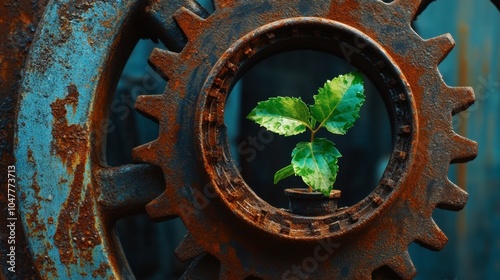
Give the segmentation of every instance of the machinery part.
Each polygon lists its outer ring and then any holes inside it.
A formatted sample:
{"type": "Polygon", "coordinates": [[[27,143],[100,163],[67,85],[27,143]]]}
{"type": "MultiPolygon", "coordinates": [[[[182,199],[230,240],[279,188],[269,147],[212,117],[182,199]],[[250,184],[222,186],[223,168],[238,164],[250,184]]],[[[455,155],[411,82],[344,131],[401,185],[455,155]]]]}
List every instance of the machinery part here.
{"type": "MultiPolygon", "coordinates": [[[[185,58],[191,54],[201,60],[205,54],[207,60],[200,64],[201,76],[182,77],[182,73],[168,74],[172,88],[182,80],[195,80],[196,84],[187,86],[191,99],[180,98],[185,109],[197,109],[190,101],[197,102],[204,78],[229,46],[251,31],[273,22],[296,16],[319,17],[347,24],[350,31],[362,33],[379,47],[401,73],[394,82],[408,81],[406,95],[410,98],[411,126],[400,127],[402,132],[410,131],[411,145],[400,180],[392,176],[383,178],[381,184],[395,190],[384,201],[374,196],[373,202],[386,208],[368,217],[351,215],[353,223],[366,220],[363,231],[352,227],[341,236],[324,239],[324,232],[317,239],[290,241],[266,229],[262,230],[228,210],[229,201],[219,199],[216,194],[227,190],[214,188],[213,184],[176,185],[171,176],[166,179],[167,186],[180,194],[163,196],[166,209],[172,209],[170,198],[188,203],[177,208],[188,210],[184,220],[192,230],[177,252],[181,259],[187,259],[207,251],[222,260],[221,276],[232,276],[228,271],[242,267],[255,269],[255,273],[248,270],[234,271],[235,275],[277,275],[283,265],[268,273],[269,265],[257,270],[241,247],[246,242],[273,241],[264,261],[276,261],[276,250],[293,245],[296,256],[285,256],[278,259],[293,265],[312,264],[298,255],[312,257],[318,245],[332,245],[339,241],[340,248],[323,246],[336,251],[327,262],[337,274],[343,267],[346,277],[354,275],[365,276],[379,264],[386,264],[407,277],[413,273],[405,246],[414,239],[437,249],[444,245],[445,238],[435,225],[419,228],[420,223],[428,226],[434,206],[457,210],[465,205],[466,196],[446,180],[446,169],[450,159],[467,159],[475,154],[473,143],[455,147],[451,139],[461,139],[452,135],[450,112],[456,113],[472,101],[466,89],[451,89],[444,85],[435,67],[451,47],[448,36],[424,41],[408,28],[414,10],[423,10],[418,1],[395,1],[389,4],[375,1],[353,1],[335,11],[341,1],[333,3],[300,1],[251,4],[244,8],[240,2],[218,1],[212,19],[202,20],[193,16],[190,24],[185,10],[176,17],[190,38],[188,46],[177,56],[182,61],[172,70],[166,62],[164,72],[180,72],[185,58]],[[204,239],[193,213],[207,223],[216,218],[235,223],[224,226],[214,240],[204,239]],[[366,244],[371,253],[364,253],[364,247],[355,258],[334,262],[366,244]],[[388,244],[396,230],[401,230],[401,237],[397,236],[395,244],[388,244]],[[253,15],[255,22],[247,18],[252,8],[263,17],[253,15]],[[255,233],[255,237],[241,238],[245,232],[255,233]],[[230,15],[235,24],[231,25],[224,15],[230,15]],[[218,23],[223,27],[218,33],[214,28],[218,23]],[[215,38],[202,34],[207,29],[215,38]],[[247,263],[235,264],[238,257],[247,263]],[[198,55],[195,47],[202,44],[198,55]],[[238,240],[233,244],[229,240],[233,237],[238,240]],[[360,4],[359,13],[353,10],[360,4]],[[207,38],[205,47],[200,41],[207,38]],[[203,213],[205,207],[212,212],[203,213]]],[[[142,191],[141,187],[152,186],[161,176],[154,167],[146,165],[108,168],[101,156],[102,145],[90,139],[106,115],[107,98],[127,54],[123,33],[136,23],[133,15],[143,10],[139,1],[125,1],[111,4],[98,1],[67,1],[50,2],[34,41],[32,53],[26,65],[21,91],[15,152],[20,199],[20,214],[34,261],[33,268],[23,259],[27,271],[37,270],[40,277],[105,278],[130,276],[111,230],[113,220],[132,211],[139,211],[144,202],[155,196],[158,190],[142,191]],[[51,131],[82,127],[79,133],[68,131],[69,142],[79,144],[66,150],[74,154],[63,160],[52,141],[51,131]],[[97,233],[99,242],[87,248],[72,238],[82,237],[78,231],[85,227],[97,233]],[[67,252],[55,243],[55,232],[65,225],[69,226],[60,234],[66,236],[67,252]],[[63,256],[73,256],[69,264],[63,263],[63,256]],[[67,207],[77,211],[63,214],[67,207]],[[84,222],[89,213],[95,217],[84,222]],[[91,207],[84,209],[85,202],[90,202],[91,207]],[[134,190],[144,197],[134,197],[134,190]],[[52,112],[61,113],[55,119],[52,112]],[[71,164],[81,168],[73,170],[71,164]],[[150,185],[146,180],[153,177],[150,185]]],[[[204,17],[206,13],[191,1],[151,1],[149,23],[157,26],[151,30],[162,30],[162,34],[146,35],[160,38],[170,50],[181,50],[184,41],[169,13],[182,5],[204,17]]],[[[12,140],[13,127],[3,127],[10,119],[15,107],[3,104],[16,104],[17,85],[5,90],[2,84],[2,110],[8,108],[7,114],[2,114],[2,136],[12,140]]],[[[186,277],[201,278],[220,274],[206,271],[218,267],[217,260],[208,254],[196,259],[186,277]]],[[[202,175],[204,184],[211,174],[195,160],[191,162],[163,159],[163,173],[176,172],[187,164],[195,163],[194,174],[202,175]]],[[[180,142],[163,140],[202,157],[203,146],[187,132],[182,132],[180,142]]],[[[171,123],[195,125],[204,115],[211,119],[210,110],[199,106],[198,117],[190,116],[171,123]]],[[[207,169],[222,170],[216,149],[213,163],[209,163],[207,169]]],[[[174,211],[154,214],[154,207],[149,207],[153,217],[162,218],[180,213],[174,211]]],[[[9,160],[10,148],[2,144],[2,165],[9,160]]],[[[176,130],[175,125],[169,125],[165,117],[158,117],[163,125],[161,129],[176,130]]],[[[362,50],[363,41],[354,41],[346,50],[362,50]]],[[[31,36],[11,36],[16,43],[28,42],[31,36]]],[[[20,61],[7,68],[7,73],[19,73],[20,61]]],[[[53,141],[65,144],[65,134],[61,133],[53,141]]],[[[284,223],[283,233],[297,225],[284,223]]],[[[154,116],[162,115],[157,111],[142,109],[154,116]]],[[[334,279],[322,268],[317,273],[334,279]]],[[[2,45],[2,54],[7,54],[6,48],[20,49],[2,45]]],[[[249,256],[256,256],[257,248],[250,251],[249,256]]],[[[220,221],[207,227],[215,230],[220,221]]],[[[217,135],[217,129],[204,130],[217,135]]],[[[22,253],[21,258],[29,258],[29,253],[22,253]]],[[[216,101],[223,103],[224,93],[216,101]]],[[[201,103],[207,96],[206,92],[201,95],[201,103]]],[[[190,183],[193,179],[176,182],[190,183]]],[[[262,212],[255,219],[268,214],[262,212]]],[[[199,69],[192,64],[188,69],[199,69]]],[[[4,19],[13,18],[9,13],[4,19]]],[[[27,28],[34,30],[36,24],[27,28]]]]}
{"type": "MultiPolygon", "coordinates": [[[[18,227],[23,227],[27,238],[27,244],[33,257],[34,278],[81,279],[95,278],[100,279],[128,279],[133,277],[114,233],[114,220],[143,211],[146,203],[161,193],[163,176],[157,167],[149,165],[131,165],[109,168],[104,155],[108,113],[112,96],[120,73],[135,43],[142,36],[160,39],[167,47],[174,50],[182,46],[184,39],[171,16],[179,7],[185,6],[203,16],[207,14],[196,2],[188,0],[174,0],[160,9],[162,16],[167,16],[168,20],[144,17],[145,1],[131,0],[115,2],[66,0],[62,1],[51,1],[46,7],[25,65],[23,78],[20,86],[14,152],[17,180],[18,208],[18,227]],[[143,25],[145,20],[151,27],[146,32],[137,28],[143,25]]],[[[158,1],[149,1],[152,8],[158,1]]]]}
{"type": "Polygon", "coordinates": [[[148,215],[157,220],[180,216],[190,232],[176,251],[180,259],[198,258],[186,273],[186,278],[213,274],[206,264],[214,261],[210,254],[220,261],[219,279],[244,279],[251,277],[274,279],[294,277],[320,279],[366,279],[396,275],[400,278],[412,279],[416,272],[408,252],[408,245],[414,241],[432,250],[441,250],[448,239],[433,221],[432,214],[435,207],[459,211],[466,204],[467,194],[447,179],[449,163],[471,161],[477,154],[477,144],[456,134],[452,127],[452,116],[474,103],[473,89],[447,87],[436,68],[455,44],[449,34],[423,41],[409,26],[426,1],[421,0],[384,2],[375,0],[365,1],[270,1],[216,0],[214,13],[204,20],[185,8],[179,9],[173,16],[187,38],[187,45],[179,52],[156,49],[149,60],[169,82],[164,95],[138,97],[136,109],[160,122],[160,132],[157,140],[134,149],[135,160],[161,166],[167,189],[147,206],[148,215]],[[297,216],[271,206],[256,196],[240,175],[229,151],[223,118],[225,99],[235,81],[249,66],[274,53],[297,48],[311,48],[343,55],[371,79],[382,94],[392,118],[395,148],[382,179],[370,195],[355,205],[331,215],[319,217],[297,216]]]}
{"type": "MultiPolygon", "coordinates": [[[[21,0],[19,1],[5,1],[0,7],[0,30],[2,30],[2,40],[0,44],[0,133],[0,170],[8,170],[8,166],[14,163],[13,153],[15,117],[15,111],[17,103],[17,93],[20,83],[21,69],[26,59],[35,31],[47,1],[37,1],[21,0]]],[[[16,275],[7,279],[30,279],[36,272],[32,264],[32,258],[24,236],[24,228],[18,225],[13,233],[16,237],[16,258],[23,261],[23,266],[16,266],[16,275]]],[[[0,193],[0,221],[7,221],[8,215],[8,193],[4,191],[4,183],[8,182],[8,175],[3,171],[0,175],[0,185],[2,189],[0,193]]],[[[0,263],[7,264],[7,255],[11,253],[11,245],[6,242],[11,235],[11,231],[3,225],[0,229],[0,263]]],[[[0,279],[6,279],[8,274],[12,274],[7,265],[2,265],[0,271],[0,279]]]]}

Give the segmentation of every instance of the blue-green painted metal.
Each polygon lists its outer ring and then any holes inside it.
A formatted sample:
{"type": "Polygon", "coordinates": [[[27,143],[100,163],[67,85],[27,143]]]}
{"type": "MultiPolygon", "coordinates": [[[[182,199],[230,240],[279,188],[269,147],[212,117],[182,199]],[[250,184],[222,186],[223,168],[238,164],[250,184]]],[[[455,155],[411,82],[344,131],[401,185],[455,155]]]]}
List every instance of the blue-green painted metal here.
{"type": "Polygon", "coordinates": [[[66,1],[50,1],[47,7],[26,65],[20,95],[15,152],[16,163],[19,180],[20,208],[23,224],[35,262],[36,269],[42,278],[103,279],[128,277],[127,265],[120,265],[116,257],[110,254],[113,241],[107,238],[106,222],[100,216],[94,195],[97,190],[93,189],[91,171],[95,162],[91,157],[91,140],[94,135],[90,117],[99,97],[97,93],[103,74],[114,70],[108,68],[123,29],[140,0],[110,1],[66,1]]]}

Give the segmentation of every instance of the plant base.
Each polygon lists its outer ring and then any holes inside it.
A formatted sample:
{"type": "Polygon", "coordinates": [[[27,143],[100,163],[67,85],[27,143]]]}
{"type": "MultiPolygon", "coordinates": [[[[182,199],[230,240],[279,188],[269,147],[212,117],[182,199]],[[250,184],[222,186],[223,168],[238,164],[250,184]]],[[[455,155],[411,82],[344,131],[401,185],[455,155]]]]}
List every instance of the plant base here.
{"type": "Polygon", "coordinates": [[[300,188],[291,188],[289,189],[285,189],[285,196],[287,196],[289,200],[289,209],[291,213],[304,216],[321,216],[330,214],[334,213],[337,209],[338,205],[338,200],[342,192],[338,190],[332,190],[330,197],[325,197],[322,193],[318,192],[309,192],[308,189],[300,188]]]}

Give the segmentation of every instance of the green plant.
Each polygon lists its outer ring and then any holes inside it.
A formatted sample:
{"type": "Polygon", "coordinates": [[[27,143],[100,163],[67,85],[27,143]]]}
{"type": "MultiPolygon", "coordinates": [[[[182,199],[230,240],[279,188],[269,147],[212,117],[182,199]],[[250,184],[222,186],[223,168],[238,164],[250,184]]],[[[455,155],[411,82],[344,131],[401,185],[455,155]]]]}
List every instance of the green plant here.
{"type": "Polygon", "coordinates": [[[281,180],[292,175],[301,176],[303,181],[308,185],[310,191],[318,191],[328,196],[333,188],[338,170],[338,159],[341,155],[334,143],[325,138],[315,138],[316,134],[323,128],[334,134],[344,135],[354,124],[359,117],[359,111],[365,99],[363,78],[360,72],[355,71],[327,81],[323,87],[318,89],[318,94],[314,96],[314,104],[308,106],[299,98],[277,96],[261,102],[250,112],[247,118],[275,133],[286,136],[301,134],[307,130],[311,132],[310,142],[299,142],[293,150],[291,164],[281,169],[275,173],[274,180],[275,184],[281,180]]]}

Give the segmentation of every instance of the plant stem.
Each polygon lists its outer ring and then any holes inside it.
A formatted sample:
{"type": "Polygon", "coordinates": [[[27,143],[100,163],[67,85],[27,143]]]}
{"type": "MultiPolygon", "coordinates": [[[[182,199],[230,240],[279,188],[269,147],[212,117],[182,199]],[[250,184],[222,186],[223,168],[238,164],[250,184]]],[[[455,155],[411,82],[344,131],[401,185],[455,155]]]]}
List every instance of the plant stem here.
{"type": "Polygon", "coordinates": [[[311,144],[314,141],[316,133],[323,127],[323,123],[320,123],[319,126],[314,129],[310,128],[311,132],[311,144]]]}

